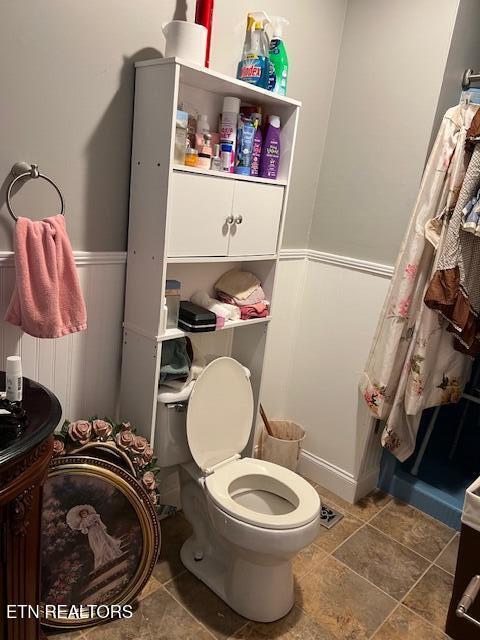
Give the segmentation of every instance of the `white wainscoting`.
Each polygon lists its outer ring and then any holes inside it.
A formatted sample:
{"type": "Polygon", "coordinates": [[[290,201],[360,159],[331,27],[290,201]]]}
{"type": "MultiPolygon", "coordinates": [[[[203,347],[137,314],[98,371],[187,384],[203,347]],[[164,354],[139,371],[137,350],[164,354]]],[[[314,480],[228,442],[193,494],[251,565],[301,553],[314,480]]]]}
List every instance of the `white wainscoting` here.
{"type": "Polygon", "coordinates": [[[394,267],[311,250],[284,250],[281,254],[277,297],[282,303],[275,308],[271,335],[267,349],[263,402],[271,417],[292,419],[308,430],[298,470],[351,502],[375,487],[379,467],[380,451],[372,420],[357,390],[359,376],[364,367],[378,319],[394,267]]]}
{"type": "Polygon", "coordinates": [[[87,307],[88,327],[86,331],[55,339],[39,339],[31,337],[3,320],[15,282],[15,275],[12,252],[2,252],[0,256],[0,344],[0,368],[4,368],[5,358],[9,355],[18,354],[22,356],[24,375],[45,385],[57,395],[62,406],[64,418],[72,419],[84,418],[95,414],[115,417],[118,397],[121,355],[126,254],[122,252],[74,252],[80,280],[87,307]]]}

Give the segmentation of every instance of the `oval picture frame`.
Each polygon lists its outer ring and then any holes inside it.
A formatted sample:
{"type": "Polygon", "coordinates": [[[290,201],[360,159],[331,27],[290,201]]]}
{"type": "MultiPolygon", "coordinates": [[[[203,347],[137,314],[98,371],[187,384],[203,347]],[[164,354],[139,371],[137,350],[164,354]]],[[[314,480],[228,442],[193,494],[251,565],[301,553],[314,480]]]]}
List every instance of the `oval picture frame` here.
{"type": "Polygon", "coordinates": [[[117,610],[133,601],[145,586],[154,569],[160,547],[160,532],[156,512],[145,490],[138,481],[122,468],[106,460],[76,455],[53,458],[43,492],[44,497],[41,533],[41,601],[42,624],[50,627],[72,629],[90,626],[109,620],[94,614],[95,605],[117,605],[117,610]],[[80,618],[47,616],[49,605],[90,606],[91,615],[80,618]]]}

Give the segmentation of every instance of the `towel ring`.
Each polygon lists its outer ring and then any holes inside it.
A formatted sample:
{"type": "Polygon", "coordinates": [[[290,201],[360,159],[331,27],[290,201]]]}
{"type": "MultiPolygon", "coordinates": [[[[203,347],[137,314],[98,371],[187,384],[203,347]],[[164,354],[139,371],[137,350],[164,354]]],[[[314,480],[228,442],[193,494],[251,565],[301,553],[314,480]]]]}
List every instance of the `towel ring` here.
{"type": "Polygon", "coordinates": [[[65,208],[63,196],[59,188],[51,178],[39,172],[38,165],[34,164],[29,164],[25,162],[17,162],[12,168],[11,172],[14,177],[10,183],[7,192],[6,203],[8,211],[15,222],[18,222],[18,217],[13,210],[11,202],[12,189],[17,182],[25,178],[34,178],[32,179],[42,178],[52,185],[56,191],[60,199],[61,206],[60,215],[64,215],[64,210],[65,208]]]}

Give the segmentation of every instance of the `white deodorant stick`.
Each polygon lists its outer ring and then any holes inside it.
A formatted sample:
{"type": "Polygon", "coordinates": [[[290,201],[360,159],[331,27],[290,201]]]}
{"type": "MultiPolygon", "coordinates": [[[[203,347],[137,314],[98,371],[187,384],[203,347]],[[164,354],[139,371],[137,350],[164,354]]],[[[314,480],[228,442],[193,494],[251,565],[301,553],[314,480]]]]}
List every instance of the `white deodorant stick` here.
{"type": "Polygon", "coordinates": [[[22,402],[23,385],[22,372],[21,356],[7,356],[6,371],[6,399],[11,402],[22,402]]]}

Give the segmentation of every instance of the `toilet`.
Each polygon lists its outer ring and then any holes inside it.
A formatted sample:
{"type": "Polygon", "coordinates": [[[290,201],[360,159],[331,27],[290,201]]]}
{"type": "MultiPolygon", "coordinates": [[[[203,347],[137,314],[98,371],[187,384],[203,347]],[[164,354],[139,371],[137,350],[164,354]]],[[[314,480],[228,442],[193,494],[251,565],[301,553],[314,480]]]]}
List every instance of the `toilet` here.
{"type": "Polygon", "coordinates": [[[320,499],[314,488],[299,475],[281,466],[261,460],[240,456],[250,439],[254,409],[253,394],[248,371],[237,361],[227,356],[211,361],[188,391],[189,398],[168,392],[159,394],[159,410],[157,414],[156,451],[160,467],[180,465],[181,500],[185,518],[192,524],[193,534],[181,547],[181,559],[185,567],[242,616],[258,622],[272,622],[287,614],[294,604],[294,590],[292,560],[299,551],[310,544],[318,536],[320,523],[320,499]]]}

